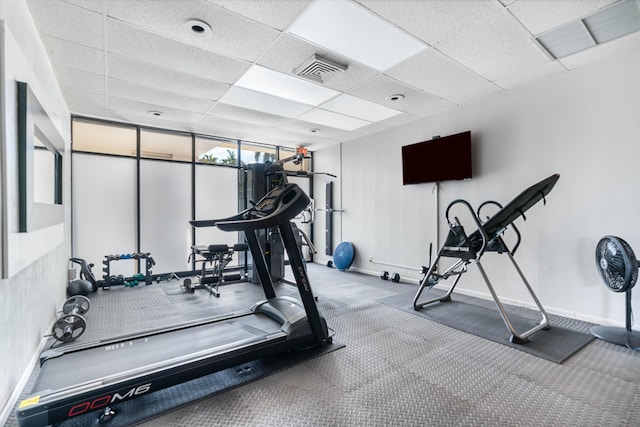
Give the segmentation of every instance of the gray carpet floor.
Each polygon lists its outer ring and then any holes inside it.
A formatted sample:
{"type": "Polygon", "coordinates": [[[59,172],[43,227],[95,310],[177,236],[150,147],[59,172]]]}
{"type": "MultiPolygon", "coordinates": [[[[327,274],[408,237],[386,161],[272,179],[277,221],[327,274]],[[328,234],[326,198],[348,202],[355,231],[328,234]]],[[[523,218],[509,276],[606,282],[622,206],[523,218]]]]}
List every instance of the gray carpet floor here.
{"type": "MultiPolygon", "coordinates": [[[[472,335],[383,304],[378,300],[416,289],[415,285],[382,281],[378,278],[353,272],[342,272],[319,265],[309,264],[309,276],[321,311],[335,335],[346,347],[291,367],[262,379],[190,404],[146,422],[143,426],[409,426],[640,426],[640,353],[595,339],[560,365],[501,344],[472,335]]],[[[220,299],[201,291],[191,295],[178,294],[179,284],[175,281],[135,289],[121,288],[93,295],[87,332],[81,337],[82,341],[160,326],[246,307],[253,298],[259,298],[259,290],[255,285],[244,283],[222,286],[220,299]],[[118,305],[120,317],[103,307],[118,305]]],[[[281,283],[277,288],[279,294],[296,295],[295,287],[281,283]]],[[[572,321],[563,323],[579,330],[588,330],[588,325],[572,321]]],[[[6,425],[17,426],[13,417],[6,425]]]]}

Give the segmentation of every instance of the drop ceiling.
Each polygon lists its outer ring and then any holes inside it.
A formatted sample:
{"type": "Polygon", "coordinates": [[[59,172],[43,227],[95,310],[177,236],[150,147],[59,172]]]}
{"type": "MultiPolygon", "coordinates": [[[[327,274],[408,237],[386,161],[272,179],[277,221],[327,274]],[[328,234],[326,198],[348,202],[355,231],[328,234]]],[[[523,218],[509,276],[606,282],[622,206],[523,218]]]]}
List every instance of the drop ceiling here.
{"type": "Polygon", "coordinates": [[[634,33],[555,60],[535,39],[620,2],[609,0],[145,0],[27,0],[47,50],[70,111],[77,115],[292,147],[301,145],[316,149],[351,140],[462,106],[516,87],[640,48],[640,33],[634,33]],[[297,76],[296,71],[316,55],[337,65],[338,72],[322,83],[297,76]],[[203,24],[200,33],[192,31],[193,20],[203,24]]]}

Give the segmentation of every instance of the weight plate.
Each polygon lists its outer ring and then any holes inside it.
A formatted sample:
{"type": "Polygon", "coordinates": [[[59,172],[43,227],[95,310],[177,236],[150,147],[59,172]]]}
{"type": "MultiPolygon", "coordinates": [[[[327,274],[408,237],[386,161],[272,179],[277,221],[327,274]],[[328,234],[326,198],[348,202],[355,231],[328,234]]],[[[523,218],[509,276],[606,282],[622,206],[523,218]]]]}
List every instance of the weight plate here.
{"type": "Polygon", "coordinates": [[[63,310],[62,310],[65,315],[72,314],[74,309],[76,309],[75,313],[82,315],[89,311],[90,307],[90,300],[86,297],[81,295],[77,295],[71,297],[66,300],[63,306],[63,310]]]}
{"type": "Polygon", "coordinates": [[[82,335],[86,328],[86,321],[81,315],[64,315],[55,322],[52,328],[52,336],[58,341],[65,342],[69,342],[73,341],[82,335]]]}

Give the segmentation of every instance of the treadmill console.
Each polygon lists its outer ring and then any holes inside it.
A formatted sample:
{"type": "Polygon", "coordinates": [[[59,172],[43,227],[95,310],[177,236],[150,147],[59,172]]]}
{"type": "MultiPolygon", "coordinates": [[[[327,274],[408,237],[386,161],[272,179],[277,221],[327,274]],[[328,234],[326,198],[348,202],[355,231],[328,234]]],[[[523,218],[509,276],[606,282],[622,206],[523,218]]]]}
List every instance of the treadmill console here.
{"type": "Polygon", "coordinates": [[[288,186],[286,187],[276,188],[263,197],[254,207],[255,211],[261,216],[267,215],[273,213],[279,205],[280,201],[290,188],[288,186]]]}
{"type": "Polygon", "coordinates": [[[220,229],[226,231],[238,231],[274,227],[280,224],[286,224],[308,206],[310,199],[297,184],[288,184],[288,185],[274,189],[268,193],[253,207],[240,214],[240,216],[218,221],[214,224],[220,229]]]}

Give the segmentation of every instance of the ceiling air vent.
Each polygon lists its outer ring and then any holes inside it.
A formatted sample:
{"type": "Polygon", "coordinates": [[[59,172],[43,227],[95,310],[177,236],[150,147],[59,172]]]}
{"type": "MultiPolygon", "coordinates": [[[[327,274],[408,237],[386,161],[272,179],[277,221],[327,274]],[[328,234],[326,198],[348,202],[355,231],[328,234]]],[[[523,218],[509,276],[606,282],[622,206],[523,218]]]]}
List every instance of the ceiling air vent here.
{"type": "Polygon", "coordinates": [[[318,83],[324,83],[336,75],[346,70],[347,66],[335,62],[315,54],[297,68],[294,70],[294,74],[318,83]]]}

